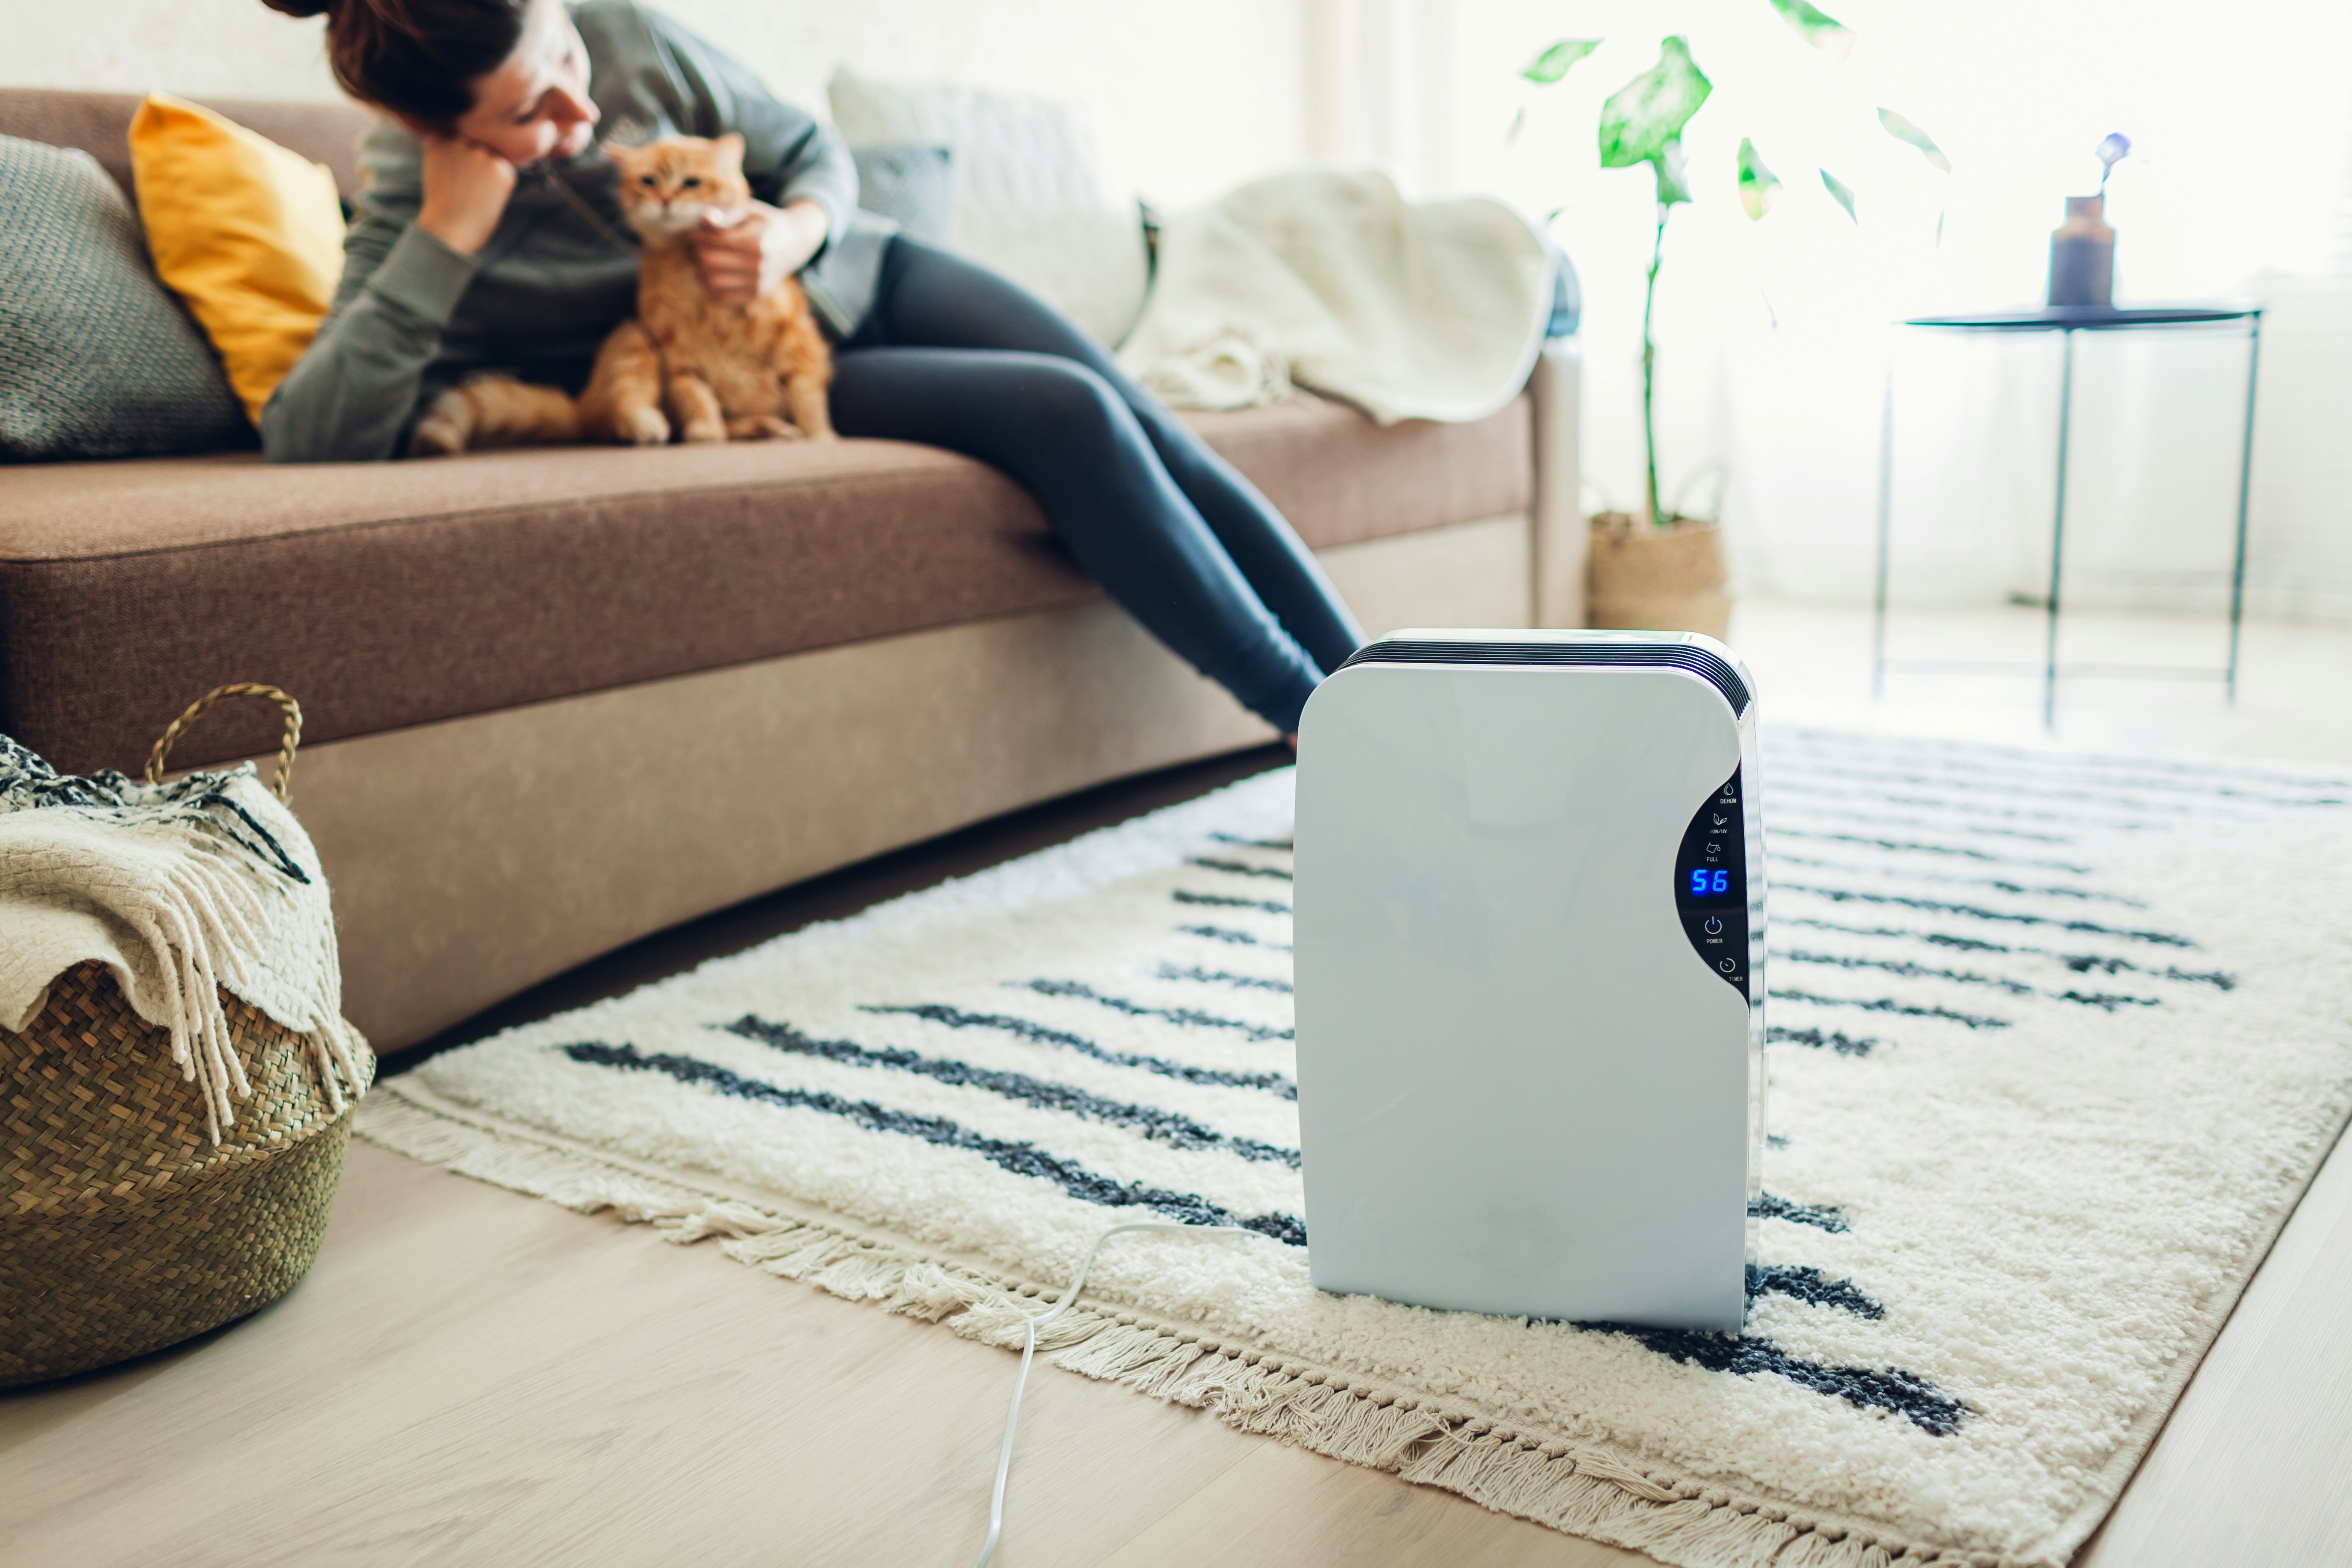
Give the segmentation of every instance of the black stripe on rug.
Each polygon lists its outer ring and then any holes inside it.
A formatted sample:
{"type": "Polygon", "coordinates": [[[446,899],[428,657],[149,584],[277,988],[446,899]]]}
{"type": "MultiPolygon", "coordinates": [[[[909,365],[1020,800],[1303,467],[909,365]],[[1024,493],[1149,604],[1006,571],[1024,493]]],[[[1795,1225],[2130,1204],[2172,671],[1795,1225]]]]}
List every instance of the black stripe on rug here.
{"type": "Polygon", "coordinates": [[[1846,788],[1832,775],[1809,783],[1795,783],[1775,774],[1772,795],[1776,803],[1791,802],[1801,809],[1844,809],[1858,802],[1937,813],[1956,829],[1986,818],[2048,823],[2107,831],[2137,832],[2178,826],[2158,815],[2157,820],[2022,806],[1997,806],[1973,795],[1921,795],[1846,788]]]}
{"type": "Polygon", "coordinates": [[[1863,1408],[1881,1408],[1898,1414],[1932,1436],[1949,1436],[1957,1432],[1966,1407],[1926,1379],[1909,1373],[1831,1365],[1798,1357],[1769,1341],[1710,1331],[1652,1328],[1595,1321],[1574,1325],[1581,1330],[1622,1334],[1675,1361],[1741,1376],[1770,1373],[1863,1408]]]}
{"type": "Polygon", "coordinates": [[[869,1101],[845,1100],[828,1092],[764,1083],[700,1058],[671,1053],[641,1053],[633,1046],[589,1041],[552,1047],[583,1065],[633,1071],[651,1071],[730,1098],[777,1107],[804,1109],[844,1119],[868,1131],[914,1138],[933,1145],[975,1153],[1009,1173],[1053,1183],[1071,1197],[1107,1208],[1146,1208],[1188,1224],[1239,1226],[1292,1246],[1306,1246],[1306,1230],[1298,1218],[1283,1214],[1240,1216],[1198,1195],[1147,1187],[1139,1183],[1123,1184],[1024,1142],[990,1138],[945,1118],[887,1108],[869,1101]]]}
{"type": "Polygon", "coordinates": [[[1213,841],[1238,847],[1290,852],[1294,849],[1294,841],[1290,837],[1255,839],[1223,832],[1216,832],[1209,836],[1213,841]]]}
{"type": "Polygon", "coordinates": [[[2011,1021],[1989,1016],[1974,1015],[1933,1005],[1906,1003],[1895,998],[1849,998],[1826,996],[1800,990],[1774,988],[1770,994],[1774,999],[1906,1016],[1957,1022],[1970,1029],[2002,1029],[2011,1026],[2011,1021]]]}
{"type": "Polygon", "coordinates": [[[1231,896],[1200,893],[1184,889],[1176,889],[1171,895],[1177,902],[1199,906],[1255,910],[1272,914],[1287,916],[1293,913],[1291,904],[1278,900],[1256,900],[1231,896]]]}
{"type": "Polygon", "coordinates": [[[1202,857],[1190,857],[1186,863],[1194,867],[1246,876],[1279,879],[1287,881],[1295,879],[1291,871],[1276,868],[1256,866],[1239,861],[1202,857]]]}
{"type": "Polygon", "coordinates": [[[1830,1279],[1812,1267],[1793,1265],[1759,1266],[1751,1264],[1747,1267],[1747,1295],[1751,1301],[1768,1292],[1784,1295],[1810,1304],[1841,1309],[1870,1321],[1884,1319],[1885,1307],[1859,1290],[1849,1280],[1830,1279]]]}
{"type": "Polygon", "coordinates": [[[1890,852],[1955,857],[1987,864],[2020,866],[2075,875],[2094,875],[2094,868],[2058,861],[2001,855],[1970,847],[1874,837],[1856,834],[1817,832],[1775,826],[1767,828],[1772,840],[1799,840],[1854,845],[1890,852]]]}
{"type": "Polygon", "coordinates": [[[1772,963],[1831,967],[1847,970],[1867,969],[1883,972],[1906,979],[1933,979],[1996,988],[2011,995],[2032,996],[2040,994],[2035,986],[2008,978],[1932,967],[1906,961],[1874,959],[1857,956],[1814,953],[1800,950],[1789,950],[1769,954],[1772,963]]]}
{"type": "Polygon", "coordinates": [[[1209,971],[1197,966],[1183,968],[1163,962],[1157,970],[1157,977],[1163,980],[1227,985],[1243,989],[1260,989],[1287,994],[1294,993],[1294,983],[1280,978],[1251,975],[1224,971],[1209,971]]]}
{"type": "Polygon", "coordinates": [[[1884,1043],[1873,1037],[1853,1037],[1836,1030],[1825,1032],[1817,1027],[1791,1028],[1773,1026],[1767,1028],[1767,1044],[1792,1044],[1817,1049],[1830,1049],[1840,1055],[1860,1057],[1884,1043]]]}
{"type": "Polygon", "coordinates": [[[1229,928],[1208,925],[1188,925],[1176,928],[1182,933],[1234,945],[1258,946],[1269,951],[1287,952],[1292,951],[1291,944],[1269,942],[1247,932],[1229,928]]]}
{"type": "Polygon", "coordinates": [[[2057,999],[2080,1005],[2096,1006],[2108,1013],[2113,1013],[2123,1006],[2157,1006],[2161,1005],[2158,999],[2122,994],[2081,992],[2071,990],[2056,994],[2057,999]]]}
{"type": "MultiPolygon", "coordinates": [[[[1982,823],[1939,818],[1927,821],[1913,816],[1886,816],[1853,808],[1850,805],[1841,805],[1834,816],[1841,825],[2021,839],[2030,842],[2063,847],[2077,842],[2073,836],[1988,826],[1982,823]]],[[[1776,800],[1777,814],[1781,817],[1802,814],[1805,808],[1780,809],[1776,800]]],[[[1778,836],[1790,830],[1775,825],[1768,825],[1769,831],[1778,836]]]]}
{"type": "Polygon", "coordinates": [[[846,1040],[816,1039],[790,1026],[748,1014],[730,1024],[709,1026],[784,1052],[860,1067],[898,1070],[949,1085],[972,1087],[1036,1109],[1062,1112],[1135,1131],[1150,1140],[1186,1150],[1227,1152],[1249,1161],[1299,1167],[1300,1151],[1224,1133],[1175,1111],[1097,1095],[1075,1086],[1010,1071],[980,1068],[958,1058],[928,1057],[903,1047],[866,1047],[846,1040]]]}
{"type": "Polygon", "coordinates": [[[953,1028],[982,1028],[1007,1033],[1029,1042],[1070,1050],[1112,1065],[1139,1068],[1175,1079],[1202,1085],[1263,1090],[1294,1101],[1297,1098],[1295,1081],[1276,1072],[1243,1073],[1228,1071],[1179,1062],[1150,1055],[1112,1050],[1076,1033],[1013,1016],[973,1013],[941,1004],[908,1005],[866,1005],[858,1010],[874,1015],[913,1016],[953,1028]]]}
{"type": "Polygon", "coordinates": [[[2141,910],[2148,907],[2144,900],[2116,893],[2057,886],[2023,884],[1999,878],[1975,878],[1919,871],[1891,871],[1876,866],[1790,855],[1775,850],[1768,856],[1769,863],[1842,872],[1896,876],[1912,882],[1929,882],[1942,886],[1986,888],[2023,897],[2063,898],[2084,901],[2113,903],[2141,910]]]}
{"type": "Polygon", "coordinates": [[[1832,889],[1780,880],[1774,882],[1777,890],[1811,894],[1835,902],[1856,901],[1912,909],[1925,912],[1954,914],[1983,921],[2051,927],[2074,931],[2193,950],[2197,944],[2189,939],[2174,933],[2115,927],[2086,921],[2064,921],[2052,917],[1985,909],[1972,905],[1843,889],[1832,889]]]}
{"type": "Polygon", "coordinates": [[[1026,982],[1005,982],[1009,985],[1025,988],[1044,995],[1089,1001],[1128,1016],[1157,1018],[1183,1026],[1208,1027],[1234,1030],[1256,1042],[1293,1039],[1294,1030],[1263,1026],[1187,1008],[1161,1008],[1099,993],[1082,982],[1034,978],[1026,982]]]}
{"type": "Polygon", "coordinates": [[[1748,1215],[1758,1218],[1780,1218],[1837,1234],[1847,1233],[1852,1228],[1843,1213],[1833,1205],[1802,1205],[1765,1191],[1748,1205],[1748,1215]]]}
{"type": "Polygon", "coordinates": [[[2032,944],[1999,942],[1946,932],[1887,927],[1864,927],[1812,918],[1780,916],[1771,922],[1776,926],[1828,931],[1859,936],[1916,941],[1963,952],[2028,955],[2053,960],[2076,973],[2134,973],[2179,983],[2209,985],[2225,992],[2234,989],[2238,977],[2225,971],[2189,972],[2169,964],[2162,970],[2149,969],[2120,957],[2100,954],[2071,953],[2032,944]]]}
{"type": "Polygon", "coordinates": [[[1887,973],[1902,978],[1932,979],[1998,988],[2011,995],[2045,995],[2063,1002],[2095,1006],[2111,1013],[2123,1005],[2161,1006],[2160,998],[2109,994],[2088,994],[2072,989],[2063,992],[2043,992],[2032,985],[2005,977],[1983,975],[1922,965],[1906,961],[1880,960],[1847,955],[1831,955],[1791,951],[1771,954],[1772,963],[1840,968],[1847,970],[1868,969],[1887,973]]]}

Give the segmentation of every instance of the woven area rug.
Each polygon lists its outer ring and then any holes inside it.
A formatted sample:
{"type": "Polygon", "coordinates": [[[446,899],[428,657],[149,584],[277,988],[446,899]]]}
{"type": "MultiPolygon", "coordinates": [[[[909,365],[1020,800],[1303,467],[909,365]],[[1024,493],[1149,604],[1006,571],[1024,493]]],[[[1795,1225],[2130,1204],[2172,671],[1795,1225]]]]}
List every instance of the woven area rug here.
{"type": "Polygon", "coordinates": [[[444,1056],[381,1086],[361,1110],[362,1133],[390,1147],[583,1209],[611,1206],[760,1268],[1004,1345],[1109,1223],[1150,1216],[1244,1224],[1258,1235],[1123,1237],[1046,1347],[1059,1366],[1213,1411],[1226,1422],[1688,1567],[2063,1563],[2105,1515],[2352,1106],[2352,787],[2295,770],[2198,766],[1828,733],[1780,733],[1768,745],[1770,1131],[1749,1324],[1738,1336],[1614,1330],[1417,1310],[1308,1286],[1289,1033],[1289,773],[1284,771],[444,1056]]]}

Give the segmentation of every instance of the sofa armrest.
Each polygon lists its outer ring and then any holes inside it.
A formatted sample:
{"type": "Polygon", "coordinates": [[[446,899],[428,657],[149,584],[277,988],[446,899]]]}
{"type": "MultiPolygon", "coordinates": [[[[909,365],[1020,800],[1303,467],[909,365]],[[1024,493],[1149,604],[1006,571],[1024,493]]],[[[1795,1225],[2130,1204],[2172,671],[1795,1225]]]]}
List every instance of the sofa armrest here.
{"type": "Polygon", "coordinates": [[[1533,407],[1535,481],[1532,536],[1533,625],[1539,626],[1577,627],[1586,625],[1586,565],[1590,531],[1581,513],[1580,447],[1581,355],[1579,342],[1570,337],[1549,342],[1539,355],[1528,383],[1533,407]]]}

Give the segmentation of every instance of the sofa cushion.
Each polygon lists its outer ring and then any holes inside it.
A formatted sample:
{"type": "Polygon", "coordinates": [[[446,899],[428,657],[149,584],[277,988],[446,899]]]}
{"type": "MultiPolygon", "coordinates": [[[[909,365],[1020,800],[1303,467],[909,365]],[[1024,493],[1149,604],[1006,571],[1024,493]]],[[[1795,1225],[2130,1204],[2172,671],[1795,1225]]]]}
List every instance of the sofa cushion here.
{"type": "MultiPolygon", "coordinates": [[[[335,739],[1078,599],[1097,592],[1062,552],[1027,493],[990,468],[937,449],[883,441],[656,448],[575,448],[493,453],[433,462],[268,468],[244,455],[23,468],[0,495],[0,727],[68,771],[135,766],[181,705],[219,682],[247,679],[282,685],[304,702],[308,740],[335,739]]],[[[1524,400],[1477,425],[1379,426],[1339,405],[1309,404],[1195,418],[1206,436],[1319,547],[1523,510],[1532,488],[1530,414],[1524,400]]],[[[257,753],[275,744],[267,715],[223,710],[174,749],[179,764],[257,753]]]]}
{"type": "Polygon", "coordinates": [[[149,95],[132,122],[130,140],[140,214],[158,274],[186,303],[217,352],[232,384],[257,425],[267,400],[314,339],[334,300],[342,268],[345,226],[333,178],[325,168],[195,104],[158,92],[149,95]]]}
{"type": "Polygon", "coordinates": [[[152,272],[128,200],[86,153],[0,135],[0,462],[215,450],[250,440],[250,432],[208,343],[152,272]]]}
{"type": "Polygon", "coordinates": [[[950,246],[954,211],[952,153],[946,146],[912,142],[879,142],[851,147],[857,175],[859,207],[897,223],[899,232],[927,245],[943,248],[950,246]]]}

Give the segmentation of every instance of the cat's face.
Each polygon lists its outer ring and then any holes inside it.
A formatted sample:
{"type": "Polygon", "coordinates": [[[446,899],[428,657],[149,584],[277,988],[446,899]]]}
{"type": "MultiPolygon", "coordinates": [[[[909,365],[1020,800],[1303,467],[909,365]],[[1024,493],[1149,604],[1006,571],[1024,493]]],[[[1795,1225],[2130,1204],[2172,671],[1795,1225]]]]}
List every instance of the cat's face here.
{"type": "Polygon", "coordinates": [[[672,238],[699,226],[708,215],[731,218],[751,200],[741,169],[743,138],[731,132],[713,140],[675,135],[637,148],[608,144],[606,151],[619,171],[619,197],[628,222],[647,238],[672,238]]]}

